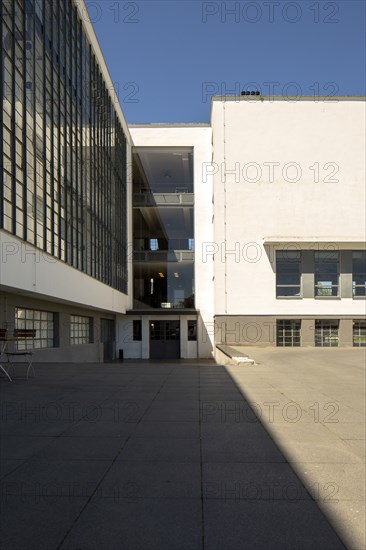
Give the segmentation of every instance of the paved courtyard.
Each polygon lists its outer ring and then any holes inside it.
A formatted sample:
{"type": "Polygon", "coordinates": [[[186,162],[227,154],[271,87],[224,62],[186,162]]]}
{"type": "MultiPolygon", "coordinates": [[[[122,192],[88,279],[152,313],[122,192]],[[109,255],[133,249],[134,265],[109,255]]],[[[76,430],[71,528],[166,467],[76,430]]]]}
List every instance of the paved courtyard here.
{"type": "Polygon", "coordinates": [[[210,362],[129,362],[99,365],[37,365],[35,379],[0,380],[1,419],[1,550],[215,550],[297,549],[312,550],[364,549],[365,425],[365,349],[253,349],[249,353],[258,363],[253,366],[223,367],[210,362]]]}

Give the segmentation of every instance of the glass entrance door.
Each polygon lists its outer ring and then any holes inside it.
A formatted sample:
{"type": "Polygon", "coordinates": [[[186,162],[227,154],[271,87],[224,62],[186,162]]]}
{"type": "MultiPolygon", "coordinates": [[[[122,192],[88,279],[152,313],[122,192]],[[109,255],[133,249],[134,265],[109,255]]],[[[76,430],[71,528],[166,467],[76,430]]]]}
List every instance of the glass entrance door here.
{"type": "Polygon", "coordinates": [[[150,321],[150,359],[180,359],[180,321],[163,321],[159,320],[157,321],[150,321]]]}

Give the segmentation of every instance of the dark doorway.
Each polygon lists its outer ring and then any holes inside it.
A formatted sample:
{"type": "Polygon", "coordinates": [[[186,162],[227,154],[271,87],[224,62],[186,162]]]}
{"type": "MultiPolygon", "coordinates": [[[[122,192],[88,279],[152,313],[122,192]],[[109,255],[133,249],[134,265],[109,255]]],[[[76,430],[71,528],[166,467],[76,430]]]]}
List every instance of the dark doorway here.
{"type": "Polygon", "coordinates": [[[180,359],[180,321],[150,321],[150,359],[180,359]]]}
{"type": "Polygon", "coordinates": [[[109,361],[115,359],[115,321],[108,319],[101,319],[101,340],[104,349],[103,356],[104,361],[109,361]]]}

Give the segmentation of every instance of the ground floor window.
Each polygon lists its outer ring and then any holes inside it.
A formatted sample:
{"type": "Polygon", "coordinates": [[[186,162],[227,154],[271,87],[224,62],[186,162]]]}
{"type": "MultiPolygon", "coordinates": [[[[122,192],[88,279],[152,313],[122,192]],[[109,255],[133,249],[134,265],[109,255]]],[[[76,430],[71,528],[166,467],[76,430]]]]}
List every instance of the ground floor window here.
{"type": "Polygon", "coordinates": [[[188,341],[197,341],[197,321],[195,320],[188,320],[187,323],[188,337],[188,341]]]}
{"type": "Polygon", "coordinates": [[[366,320],[355,320],[353,323],[353,346],[358,347],[362,347],[366,346],[366,320]]]}
{"type": "Polygon", "coordinates": [[[16,343],[17,350],[21,351],[29,349],[53,348],[55,344],[54,335],[54,313],[45,311],[15,307],[15,330],[31,330],[35,331],[35,337],[33,338],[19,339],[16,343]]]}
{"type": "Polygon", "coordinates": [[[71,345],[87,344],[91,342],[91,332],[92,318],[84,316],[76,315],[70,315],[70,341],[71,345]]]}
{"type": "Polygon", "coordinates": [[[319,347],[338,347],[338,342],[339,320],[315,320],[315,345],[319,347]]]}
{"type": "Polygon", "coordinates": [[[301,320],[277,320],[277,346],[284,346],[289,347],[300,346],[301,342],[301,320]]]}

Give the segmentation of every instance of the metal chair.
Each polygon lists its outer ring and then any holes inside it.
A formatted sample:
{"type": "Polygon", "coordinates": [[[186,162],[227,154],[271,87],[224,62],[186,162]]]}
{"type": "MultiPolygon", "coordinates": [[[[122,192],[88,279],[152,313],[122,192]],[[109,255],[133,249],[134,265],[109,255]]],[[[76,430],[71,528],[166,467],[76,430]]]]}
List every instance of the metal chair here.
{"type": "MultiPolygon", "coordinates": [[[[5,353],[6,347],[8,342],[6,337],[7,333],[7,329],[0,328],[0,359],[1,361],[1,356],[6,354],[5,353]]],[[[4,366],[0,363],[0,369],[6,376],[8,378],[11,383],[12,379],[7,371],[4,366]]]]}
{"type": "MultiPolygon", "coordinates": [[[[10,351],[5,351],[8,361],[14,369],[14,365],[13,361],[14,357],[25,357],[28,364],[26,376],[28,380],[30,370],[33,369],[33,376],[35,376],[35,371],[33,366],[32,361],[33,354],[31,350],[16,350],[10,351]]],[[[28,338],[35,338],[36,334],[36,330],[30,329],[15,329],[13,334],[14,338],[14,342],[21,340],[25,340],[28,338]]]]}

